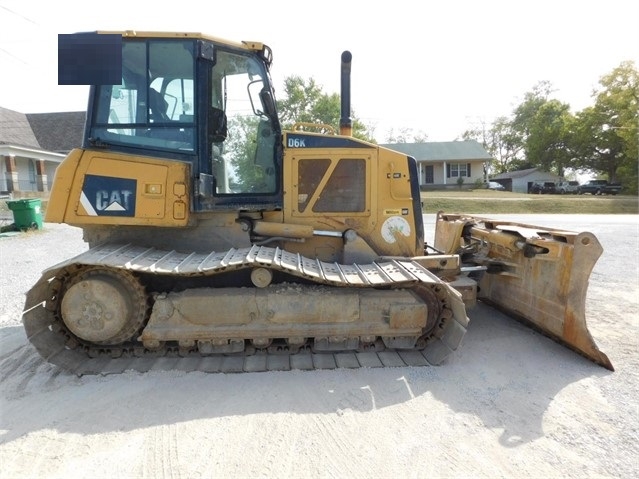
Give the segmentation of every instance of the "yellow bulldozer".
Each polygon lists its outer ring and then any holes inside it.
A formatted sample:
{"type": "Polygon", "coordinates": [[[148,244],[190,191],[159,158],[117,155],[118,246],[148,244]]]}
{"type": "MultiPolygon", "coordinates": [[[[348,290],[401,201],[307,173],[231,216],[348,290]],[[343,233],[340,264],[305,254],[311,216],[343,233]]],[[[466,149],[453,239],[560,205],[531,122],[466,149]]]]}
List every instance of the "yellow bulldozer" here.
{"type": "Polygon", "coordinates": [[[458,214],[437,214],[434,245],[426,244],[416,161],[410,156],[354,138],[350,113],[350,53],[346,50],[341,57],[341,119],[338,133],[327,125],[296,124],[288,131],[281,130],[270,72],[272,52],[259,42],[232,42],[197,33],[95,32],[117,38],[121,54],[121,81],[91,85],[83,144],[71,152],[57,169],[44,221],[80,226],[89,250],[49,268],[27,294],[23,323],[29,340],[46,360],[77,375],[168,368],[225,372],[440,364],[459,347],[468,325],[467,311],[479,300],[503,310],[610,370],[613,366],[596,345],[586,326],[585,299],[589,276],[603,249],[593,235],[458,214]]]}

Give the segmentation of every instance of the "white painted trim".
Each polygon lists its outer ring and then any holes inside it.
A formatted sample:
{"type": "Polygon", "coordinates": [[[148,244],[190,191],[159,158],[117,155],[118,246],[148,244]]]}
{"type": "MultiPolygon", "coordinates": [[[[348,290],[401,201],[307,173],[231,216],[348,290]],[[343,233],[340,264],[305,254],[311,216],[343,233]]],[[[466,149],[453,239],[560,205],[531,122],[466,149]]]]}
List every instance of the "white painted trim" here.
{"type": "Polygon", "coordinates": [[[0,144],[0,156],[17,156],[26,158],[37,159],[59,163],[66,157],[66,155],[33,148],[18,146],[7,144],[0,144]]]}

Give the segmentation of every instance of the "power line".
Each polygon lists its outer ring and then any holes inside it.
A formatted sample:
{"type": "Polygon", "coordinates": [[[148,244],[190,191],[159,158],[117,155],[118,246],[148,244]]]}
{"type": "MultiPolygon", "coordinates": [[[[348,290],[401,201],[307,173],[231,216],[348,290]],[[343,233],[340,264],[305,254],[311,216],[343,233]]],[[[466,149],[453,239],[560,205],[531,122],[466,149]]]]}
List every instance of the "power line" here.
{"type": "Polygon", "coordinates": [[[10,9],[5,6],[0,5],[0,8],[29,22],[39,27],[41,26],[41,25],[27,17],[10,9]]]}
{"type": "Polygon", "coordinates": [[[23,64],[28,66],[28,63],[23,60],[20,58],[14,55],[10,52],[4,49],[5,48],[0,48],[0,52],[1,52],[10,57],[18,61],[23,64]]]}

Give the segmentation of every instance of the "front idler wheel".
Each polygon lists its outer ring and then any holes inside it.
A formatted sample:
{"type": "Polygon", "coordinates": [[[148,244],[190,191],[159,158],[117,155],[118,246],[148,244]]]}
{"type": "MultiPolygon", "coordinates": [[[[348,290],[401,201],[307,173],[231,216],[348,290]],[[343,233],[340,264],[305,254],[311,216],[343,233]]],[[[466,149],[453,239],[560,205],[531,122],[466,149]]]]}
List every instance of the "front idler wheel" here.
{"type": "Polygon", "coordinates": [[[60,313],[68,330],[80,339],[90,343],[101,345],[116,345],[135,337],[136,333],[143,327],[147,317],[148,306],[146,292],[137,278],[127,271],[102,268],[93,268],[80,272],[67,284],[61,302],[60,313]]]}

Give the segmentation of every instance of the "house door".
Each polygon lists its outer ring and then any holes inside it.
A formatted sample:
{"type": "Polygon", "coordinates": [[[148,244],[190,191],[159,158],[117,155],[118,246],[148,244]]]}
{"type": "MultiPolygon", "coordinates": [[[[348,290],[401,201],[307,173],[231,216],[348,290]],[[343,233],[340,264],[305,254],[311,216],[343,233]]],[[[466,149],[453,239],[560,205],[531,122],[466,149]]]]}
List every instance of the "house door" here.
{"type": "Polygon", "coordinates": [[[424,183],[427,184],[433,184],[434,182],[434,166],[432,165],[424,165],[424,183]]]}

